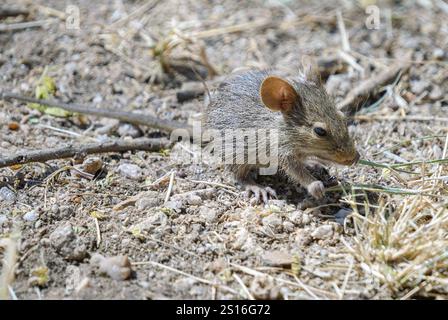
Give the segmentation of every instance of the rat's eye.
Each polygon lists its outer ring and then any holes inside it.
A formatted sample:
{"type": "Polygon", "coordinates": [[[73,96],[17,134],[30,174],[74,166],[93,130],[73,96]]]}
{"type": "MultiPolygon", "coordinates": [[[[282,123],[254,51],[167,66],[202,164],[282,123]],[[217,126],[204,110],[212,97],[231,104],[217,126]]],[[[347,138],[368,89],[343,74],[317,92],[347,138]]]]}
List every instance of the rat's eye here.
{"type": "Polygon", "coordinates": [[[327,131],[324,129],[320,127],[316,127],[315,126],[314,131],[317,135],[322,137],[327,135],[327,131]]]}

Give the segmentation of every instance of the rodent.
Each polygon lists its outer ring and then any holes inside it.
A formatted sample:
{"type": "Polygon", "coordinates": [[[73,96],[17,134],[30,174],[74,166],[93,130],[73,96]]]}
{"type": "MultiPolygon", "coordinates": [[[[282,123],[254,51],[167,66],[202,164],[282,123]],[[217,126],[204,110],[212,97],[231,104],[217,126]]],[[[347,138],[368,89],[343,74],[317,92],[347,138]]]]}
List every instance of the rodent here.
{"type": "MultiPolygon", "coordinates": [[[[315,179],[306,167],[306,161],[314,159],[324,164],[333,163],[347,165],[355,164],[360,156],[350,135],[347,126],[347,120],[344,114],[336,108],[334,101],[327,93],[320,79],[320,75],[316,65],[303,65],[303,70],[294,77],[288,78],[277,76],[274,70],[251,70],[231,76],[217,88],[203,115],[203,126],[207,129],[213,129],[222,132],[227,129],[247,129],[270,128],[277,129],[278,135],[278,160],[279,168],[293,183],[297,183],[304,187],[314,198],[319,199],[324,196],[325,190],[323,182],[315,179]]],[[[256,183],[251,174],[252,170],[262,167],[257,163],[253,164],[243,163],[226,165],[234,174],[238,182],[242,184],[248,192],[252,192],[258,200],[268,201],[269,196],[276,197],[275,190],[269,187],[264,188],[256,183]]],[[[247,148],[256,150],[259,145],[252,145],[247,148]]]]}

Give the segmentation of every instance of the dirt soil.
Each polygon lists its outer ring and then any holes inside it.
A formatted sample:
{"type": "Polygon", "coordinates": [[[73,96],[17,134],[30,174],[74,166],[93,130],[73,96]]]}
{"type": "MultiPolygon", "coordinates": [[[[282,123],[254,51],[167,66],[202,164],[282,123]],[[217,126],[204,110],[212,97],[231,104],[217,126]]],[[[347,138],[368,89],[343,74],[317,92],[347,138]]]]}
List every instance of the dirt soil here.
{"type": "MultiPolygon", "coordinates": [[[[15,269],[8,290],[9,296],[24,299],[385,299],[406,297],[448,298],[447,284],[426,288],[418,282],[394,286],[368,269],[352,250],[363,239],[349,214],[354,212],[342,192],[331,192],[321,201],[313,200],[301,187],[292,185],[284,178],[268,177],[262,182],[277,189],[278,197],[265,206],[246,199],[224,167],[188,161],[199,152],[186,142],[175,144],[172,149],[152,153],[140,151],[87,156],[102,166],[92,179],[73,170],[84,159],[61,159],[0,169],[0,255],[6,262],[7,238],[16,245],[15,269]],[[172,189],[166,202],[171,179],[172,189]]],[[[355,85],[402,61],[410,51],[412,64],[396,84],[387,86],[386,95],[379,105],[361,113],[367,120],[356,119],[349,125],[363,158],[379,163],[395,163],[443,158],[447,129],[447,121],[393,121],[380,118],[407,116],[446,118],[448,109],[448,5],[442,1],[336,1],[332,2],[296,1],[55,1],[33,1],[33,5],[7,0],[7,5],[20,5],[31,10],[30,15],[0,19],[0,24],[50,19],[56,20],[44,26],[0,33],[0,89],[33,96],[43,74],[54,80],[56,86],[55,99],[149,114],[166,119],[184,121],[199,119],[204,107],[204,95],[180,103],[175,95],[187,86],[203,87],[189,67],[193,63],[212,89],[226,75],[238,68],[278,68],[290,74],[297,72],[303,55],[326,57],[337,55],[344,47],[336,12],[341,11],[349,43],[348,59],[339,59],[341,67],[325,78],[328,91],[340,102],[355,85]],[[365,6],[376,3],[380,11],[380,29],[367,29],[365,6]],[[80,29],[74,28],[58,16],[64,15],[69,4],[80,9],[80,29]],[[176,41],[181,43],[172,50],[166,49],[176,41]]],[[[77,115],[59,117],[17,101],[0,101],[0,158],[22,150],[42,149],[116,139],[167,136],[163,132],[142,126],[138,127],[110,119],[77,115]]],[[[403,187],[402,178],[381,168],[359,165],[351,167],[331,167],[325,177],[334,176],[339,182],[403,187]]],[[[406,196],[385,193],[379,198],[398,203],[406,196]]],[[[379,100],[377,95],[368,101],[368,106],[379,100]]],[[[378,195],[371,193],[371,201],[378,201],[378,195]]],[[[404,184],[408,188],[418,190],[418,186],[404,184]]],[[[442,207],[446,208],[446,197],[442,197],[442,207]]],[[[367,207],[361,199],[361,211],[367,207]]]]}

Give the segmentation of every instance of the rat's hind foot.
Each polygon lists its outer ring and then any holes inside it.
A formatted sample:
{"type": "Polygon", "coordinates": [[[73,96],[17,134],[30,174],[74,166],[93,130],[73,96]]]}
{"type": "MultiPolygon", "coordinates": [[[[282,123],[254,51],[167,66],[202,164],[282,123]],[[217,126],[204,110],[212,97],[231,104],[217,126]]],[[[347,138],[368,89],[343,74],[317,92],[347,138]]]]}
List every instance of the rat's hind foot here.
{"type": "Polygon", "coordinates": [[[275,190],[269,187],[264,187],[257,184],[246,184],[245,187],[245,192],[247,197],[249,198],[252,192],[254,195],[254,197],[258,204],[261,201],[266,204],[268,203],[269,198],[276,198],[277,196],[275,190]]]}
{"type": "Polygon", "coordinates": [[[314,181],[308,185],[307,188],[308,193],[314,197],[316,199],[320,199],[324,197],[325,191],[325,187],[322,181],[314,181]]]}

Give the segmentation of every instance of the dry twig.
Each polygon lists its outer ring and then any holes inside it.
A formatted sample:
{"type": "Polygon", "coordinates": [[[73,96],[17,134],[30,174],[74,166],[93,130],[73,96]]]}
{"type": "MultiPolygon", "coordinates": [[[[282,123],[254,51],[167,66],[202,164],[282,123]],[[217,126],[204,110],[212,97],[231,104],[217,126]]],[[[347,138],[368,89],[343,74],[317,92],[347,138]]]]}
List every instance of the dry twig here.
{"type": "Polygon", "coordinates": [[[354,88],[347,94],[346,98],[337,105],[338,108],[350,114],[354,114],[358,108],[358,102],[365,99],[380,87],[385,85],[394,79],[400,71],[404,72],[412,65],[405,59],[406,61],[398,64],[381,72],[374,76],[361,82],[358,86],[354,88]]]}
{"type": "Polygon", "coordinates": [[[4,7],[0,7],[0,19],[2,18],[19,16],[20,15],[25,15],[25,16],[29,14],[29,11],[23,8],[15,7],[8,7],[2,6],[4,7]]]}
{"type": "Polygon", "coordinates": [[[170,145],[170,141],[163,139],[140,138],[132,140],[119,140],[107,142],[87,144],[80,146],[74,146],[70,145],[61,148],[41,150],[22,151],[10,157],[0,158],[0,168],[18,164],[24,164],[32,162],[44,162],[50,160],[72,157],[78,155],[85,155],[98,153],[121,152],[136,150],[157,151],[170,145]]]}
{"type": "Polygon", "coordinates": [[[7,92],[0,92],[0,99],[9,100],[17,100],[25,102],[34,103],[60,108],[72,112],[96,116],[117,119],[121,121],[139,125],[143,125],[164,131],[171,132],[177,129],[183,129],[192,132],[191,127],[187,124],[174,121],[160,119],[153,116],[130,112],[126,112],[115,110],[96,108],[92,106],[88,106],[77,104],[69,104],[53,100],[36,99],[18,94],[7,92]]]}

